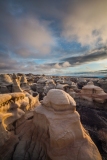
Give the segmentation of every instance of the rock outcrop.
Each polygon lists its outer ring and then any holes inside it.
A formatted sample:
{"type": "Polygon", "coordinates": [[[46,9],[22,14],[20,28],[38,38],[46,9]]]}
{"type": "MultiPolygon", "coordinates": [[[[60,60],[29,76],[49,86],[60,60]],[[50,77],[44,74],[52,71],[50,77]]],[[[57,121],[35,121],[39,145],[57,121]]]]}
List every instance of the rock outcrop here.
{"type": "Polygon", "coordinates": [[[94,100],[100,102],[98,103],[103,103],[104,101],[104,99],[100,97],[104,97],[102,96],[106,97],[105,96],[107,97],[107,95],[103,90],[103,89],[99,87],[94,85],[92,81],[90,82],[88,82],[87,85],[86,85],[82,88],[81,93],[84,95],[82,97],[89,100],[89,101],[93,101],[94,100]]]}
{"type": "Polygon", "coordinates": [[[30,90],[30,87],[27,81],[27,79],[25,75],[22,75],[20,81],[20,85],[21,89],[26,90],[30,90]]]}
{"type": "Polygon", "coordinates": [[[79,89],[82,89],[83,86],[87,84],[87,83],[86,79],[83,78],[79,78],[77,84],[79,89]]]}
{"type": "Polygon", "coordinates": [[[10,88],[11,88],[13,82],[11,77],[9,75],[5,74],[1,74],[0,77],[0,93],[9,93],[10,92],[10,88]]]}
{"type": "Polygon", "coordinates": [[[12,92],[22,92],[22,90],[20,86],[20,81],[15,73],[14,75],[13,73],[13,81],[12,92]]]}
{"type": "Polygon", "coordinates": [[[100,87],[107,93],[107,79],[103,80],[100,80],[97,82],[100,87]]]}
{"type": "MultiPolygon", "coordinates": [[[[35,107],[33,111],[25,112],[22,110],[19,104],[21,104],[18,98],[17,93],[5,96],[1,101],[4,106],[5,101],[10,101],[10,106],[14,106],[11,111],[7,106],[6,114],[14,114],[13,117],[15,116],[17,120],[13,119],[5,120],[6,124],[9,123],[5,131],[3,123],[1,123],[2,135],[0,141],[2,141],[0,148],[0,159],[7,160],[61,160],[97,160],[101,160],[101,157],[95,145],[87,132],[83,127],[80,121],[80,117],[76,109],[76,104],[74,100],[70,95],[65,92],[57,89],[53,89],[48,92],[47,96],[43,100],[41,106],[40,103],[35,107]],[[10,100],[13,99],[13,101],[10,100]],[[21,109],[21,114],[20,112],[21,109]]],[[[23,99],[27,96],[22,94],[21,92],[19,97],[23,97],[23,99]]],[[[3,115],[4,114],[2,110],[3,115]]],[[[0,135],[1,137],[1,132],[0,135]]]]}
{"type": "Polygon", "coordinates": [[[50,89],[55,89],[56,88],[56,84],[55,84],[54,80],[50,79],[47,79],[46,84],[44,87],[44,93],[47,94],[50,89]]]}
{"type": "Polygon", "coordinates": [[[50,158],[50,159],[55,160],[60,160],[58,159],[65,160],[65,159],[72,160],[78,160],[76,159],[83,160],[101,160],[101,157],[97,149],[97,148],[91,139],[87,132],[83,127],[80,121],[80,118],[78,113],[76,110],[76,104],[72,97],[68,96],[70,95],[61,90],[54,89],[49,91],[46,97],[45,96],[42,102],[42,105],[37,107],[35,110],[34,117],[34,121],[33,121],[36,126],[37,127],[44,132],[44,136],[46,133],[47,137],[47,141],[44,141],[42,137],[41,138],[41,142],[47,149],[47,153],[50,158]]]}
{"type": "Polygon", "coordinates": [[[10,76],[6,74],[1,74],[0,77],[0,84],[6,84],[4,85],[8,84],[12,84],[12,80],[10,76]]]}

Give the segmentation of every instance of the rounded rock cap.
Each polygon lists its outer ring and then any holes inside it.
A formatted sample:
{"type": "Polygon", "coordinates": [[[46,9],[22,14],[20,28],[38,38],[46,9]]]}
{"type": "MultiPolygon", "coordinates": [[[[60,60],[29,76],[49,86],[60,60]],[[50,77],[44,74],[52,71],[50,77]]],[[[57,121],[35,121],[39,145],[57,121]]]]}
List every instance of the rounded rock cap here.
{"type": "Polygon", "coordinates": [[[47,94],[47,96],[45,96],[42,102],[43,105],[47,107],[52,108],[56,111],[63,111],[70,110],[74,111],[76,107],[76,103],[75,101],[69,94],[62,90],[58,89],[51,89],[47,94]]]}

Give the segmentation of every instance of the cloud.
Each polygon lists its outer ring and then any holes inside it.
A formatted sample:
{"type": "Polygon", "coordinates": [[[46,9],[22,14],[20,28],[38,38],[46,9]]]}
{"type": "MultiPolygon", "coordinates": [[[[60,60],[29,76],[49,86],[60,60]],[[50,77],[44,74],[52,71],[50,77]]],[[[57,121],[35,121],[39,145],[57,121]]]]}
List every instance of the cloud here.
{"type": "Polygon", "coordinates": [[[49,54],[51,50],[52,45],[54,45],[54,39],[51,32],[48,27],[46,23],[37,19],[38,18],[26,17],[28,18],[23,18],[18,21],[19,26],[15,26],[15,33],[13,33],[13,34],[17,33],[17,37],[14,38],[19,42],[17,43],[20,43],[26,46],[32,47],[36,52],[37,53],[45,54],[49,54]]]}
{"type": "MultiPolygon", "coordinates": [[[[9,5],[7,1],[8,6],[4,5],[4,9],[5,10],[1,9],[0,22],[1,20],[0,35],[0,40],[2,43],[3,44],[8,47],[8,50],[21,57],[25,57],[23,58],[30,57],[43,57],[50,54],[52,50],[52,49],[55,45],[55,38],[49,26],[50,22],[47,20],[41,19],[41,18],[36,16],[36,15],[31,14],[27,15],[22,14],[22,15],[18,17],[15,15],[14,17],[13,13],[12,15],[9,9],[10,3],[9,5]]],[[[15,7],[16,9],[17,11],[17,3],[16,6],[15,6],[12,4],[15,8],[14,7],[14,11],[16,14],[15,7]]],[[[19,7],[18,11],[19,13],[19,9],[20,9],[19,7]]]]}
{"type": "Polygon", "coordinates": [[[93,0],[88,1],[82,0],[80,1],[75,1],[73,6],[72,3],[68,6],[68,10],[67,14],[63,17],[62,22],[62,36],[66,38],[69,41],[78,41],[79,44],[80,42],[82,46],[86,45],[90,45],[91,47],[99,44],[99,45],[103,44],[103,45],[107,43],[107,22],[106,18],[107,12],[107,1],[105,0],[97,0],[93,1],[93,0]]]}
{"type": "Polygon", "coordinates": [[[89,67],[87,67],[85,68],[89,71],[91,71],[93,70],[89,67]]]}
{"type": "Polygon", "coordinates": [[[81,65],[79,64],[87,63],[95,61],[104,60],[102,59],[107,59],[107,49],[105,46],[104,48],[96,49],[89,52],[88,54],[75,56],[63,59],[64,61],[68,61],[71,65],[72,66],[81,65]]]}
{"type": "Polygon", "coordinates": [[[58,64],[60,63],[57,63],[53,66],[57,69],[60,69],[61,67],[62,66],[58,64]]]}
{"type": "Polygon", "coordinates": [[[77,77],[81,76],[86,77],[84,76],[89,77],[106,77],[107,73],[107,70],[98,70],[100,71],[95,71],[91,72],[93,71],[82,72],[78,72],[70,73],[71,74],[74,76],[79,76],[77,77]]]}
{"type": "MultiPolygon", "coordinates": [[[[1,43],[0,48],[0,67],[1,71],[8,72],[21,72],[31,72],[41,74],[68,73],[71,66],[78,66],[82,64],[87,63],[94,61],[99,61],[99,59],[103,60],[107,58],[107,47],[101,47],[107,44],[107,23],[106,19],[107,11],[106,7],[107,5],[107,0],[92,0],[88,1],[84,0],[79,1],[73,0],[62,0],[61,2],[56,0],[47,0],[42,2],[33,0],[31,2],[28,0],[19,1],[15,1],[1,0],[0,11],[0,20],[1,24],[0,29],[0,39],[1,43]],[[97,48],[96,50],[93,48],[97,48]]],[[[88,72],[92,69],[87,68],[88,72]]],[[[103,67],[106,68],[106,66],[103,67]]]]}
{"type": "Polygon", "coordinates": [[[62,66],[65,67],[70,67],[71,66],[69,62],[68,63],[67,61],[63,63],[62,66]]]}
{"type": "Polygon", "coordinates": [[[55,63],[49,64],[49,66],[53,67],[52,66],[56,69],[60,69],[70,67],[71,66],[69,62],[67,61],[63,63],[58,64],[60,63],[53,64],[55,63]]]}

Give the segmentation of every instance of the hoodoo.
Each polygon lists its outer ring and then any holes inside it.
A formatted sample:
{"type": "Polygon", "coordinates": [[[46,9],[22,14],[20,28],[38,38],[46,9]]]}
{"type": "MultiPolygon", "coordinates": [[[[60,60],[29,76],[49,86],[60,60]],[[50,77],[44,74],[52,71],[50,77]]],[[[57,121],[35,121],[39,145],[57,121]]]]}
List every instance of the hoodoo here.
{"type": "Polygon", "coordinates": [[[35,125],[38,129],[37,131],[39,135],[39,131],[43,131],[46,139],[44,141],[42,136],[40,142],[43,146],[46,146],[48,156],[53,160],[60,160],[58,159],[65,160],[101,160],[101,157],[97,148],[91,139],[89,135],[82,125],[80,121],[80,117],[77,111],[76,110],[76,104],[74,100],[71,96],[65,92],[61,90],[55,89],[53,89],[48,92],[47,96],[43,98],[42,105],[37,107],[36,108],[34,114],[34,119],[33,121],[35,125]]]}

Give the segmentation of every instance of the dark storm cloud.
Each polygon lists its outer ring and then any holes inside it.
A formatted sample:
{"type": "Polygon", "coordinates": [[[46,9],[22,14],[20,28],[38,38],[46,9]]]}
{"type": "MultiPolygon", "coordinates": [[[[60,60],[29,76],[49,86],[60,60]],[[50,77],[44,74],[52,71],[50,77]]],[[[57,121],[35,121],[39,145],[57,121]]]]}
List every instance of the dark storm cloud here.
{"type": "Polygon", "coordinates": [[[89,53],[84,55],[71,57],[63,59],[63,61],[68,61],[72,66],[77,65],[83,64],[86,63],[100,60],[107,59],[107,48],[105,47],[103,48],[97,49],[92,51],[89,53]]]}

